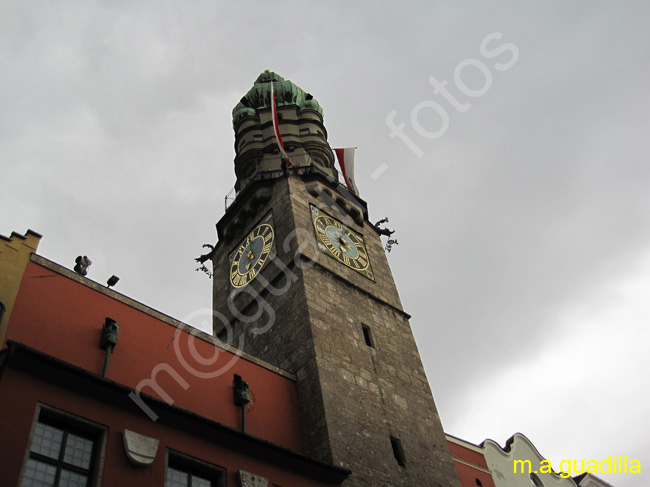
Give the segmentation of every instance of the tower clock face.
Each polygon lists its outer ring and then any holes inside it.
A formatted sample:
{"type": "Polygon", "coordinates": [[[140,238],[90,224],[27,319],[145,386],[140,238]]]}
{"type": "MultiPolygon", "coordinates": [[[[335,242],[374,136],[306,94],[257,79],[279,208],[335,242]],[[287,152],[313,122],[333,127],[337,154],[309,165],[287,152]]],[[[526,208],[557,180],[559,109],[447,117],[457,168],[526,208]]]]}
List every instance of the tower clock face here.
{"type": "Polygon", "coordinates": [[[230,274],[230,281],[232,286],[236,288],[240,288],[245,286],[254,279],[263,267],[272,251],[274,242],[274,231],[271,223],[261,223],[254,228],[243,240],[239,246],[233,253],[231,257],[230,274]]]}
{"type": "Polygon", "coordinates": [[[314,229],[320,250],[352,269],[360,273],[370,279],[374,281],[374,276],[365,244],[362,236],[336,219],[314,206],[310,206],[311,210],[314,229]]]}

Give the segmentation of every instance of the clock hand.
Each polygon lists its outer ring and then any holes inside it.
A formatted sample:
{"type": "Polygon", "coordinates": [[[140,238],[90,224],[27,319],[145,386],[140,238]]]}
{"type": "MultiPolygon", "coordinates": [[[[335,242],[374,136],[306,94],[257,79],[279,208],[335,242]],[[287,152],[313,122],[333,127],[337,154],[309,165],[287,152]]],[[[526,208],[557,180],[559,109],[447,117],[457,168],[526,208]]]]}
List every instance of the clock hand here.
{"type": "Polygon", "coordinates": [[[347,243],[343,236],[340,234],[339,233],[338,239],[341,250],[344,252],[347,250],[347,243]]]}

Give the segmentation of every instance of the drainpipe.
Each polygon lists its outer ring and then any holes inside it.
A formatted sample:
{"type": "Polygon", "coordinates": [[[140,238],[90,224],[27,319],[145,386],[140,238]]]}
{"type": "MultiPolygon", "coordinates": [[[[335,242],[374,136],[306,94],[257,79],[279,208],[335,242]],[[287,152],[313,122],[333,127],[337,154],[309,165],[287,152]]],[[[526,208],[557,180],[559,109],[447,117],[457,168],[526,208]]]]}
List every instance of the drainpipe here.
{"type": "Polygon", "coordinates": [[[4,371],[9,361],[13,355],[17,347],[16,343],[9,340],[8,343],[8,347],[0,351],[0,382],[4,374],[4,371]],[[2,359],[2,355],[6,355],[3,361],[2,359]]]}
{"type": "Polygon", "coordinates": [[[233,385],[234,401],[235,405],[241,407],[241,428],[243,433],[245,433],[246,425],[246,417],[245,410],[246,406],[250,401],[249,385],[248,382],[243,381],[240,375],[234,374],[233,385]]]}

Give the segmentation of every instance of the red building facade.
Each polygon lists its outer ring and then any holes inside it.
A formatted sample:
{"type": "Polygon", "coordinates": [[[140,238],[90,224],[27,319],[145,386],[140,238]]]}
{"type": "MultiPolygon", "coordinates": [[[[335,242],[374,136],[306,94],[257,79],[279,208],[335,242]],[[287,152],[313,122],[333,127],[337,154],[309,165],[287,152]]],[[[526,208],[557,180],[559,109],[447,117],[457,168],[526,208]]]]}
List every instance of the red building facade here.
{"type": "Polygon", "coordinates": [[[447,438],[449,449],[453,459],[455,468],[462,487],[495,487],[494,481],[485,459],[484,455],[484,451],[481,447],[447,434],[447,438]]]}
{"type": "Polygon", "coordinates": [[[0,359],[0,477],[3,485],[130,485],[151,486],[174,485],[224,486],[228,485],[321,486],[340,485],[349,471],[310,459],[302,454],[294,376],[228,346],[211,337],[41,257],[33,253],[25,266],[10,316],[0,324],[5,334],[0,359]],[[115,348],[109,351],[101,347],[103,327],[109,317],[119,326],[115,348]],[[249,385],[249,402],[242,406],[235,404],[233,382],[235,374],[249,385]]]}

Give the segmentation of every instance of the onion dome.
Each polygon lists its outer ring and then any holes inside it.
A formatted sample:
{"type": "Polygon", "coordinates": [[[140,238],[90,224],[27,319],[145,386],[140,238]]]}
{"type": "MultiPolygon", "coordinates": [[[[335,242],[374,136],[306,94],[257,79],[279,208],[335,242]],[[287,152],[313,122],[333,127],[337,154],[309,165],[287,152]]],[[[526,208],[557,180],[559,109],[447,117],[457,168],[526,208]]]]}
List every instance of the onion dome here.
{"type": "Polygon", "coordinates": [[[271,108],[271,101],[270,94],[272,81],[274,88],[277,107],[296,105],[298,111],[311,110],[316,112],[323,118],[323,110],[319,103],[315,100],[311,94],[307,93],[292,82],[271,71],[266,70],[258,77],[250,91],[243,97],[233,110],[232,114],[234,128],[242,118],[257,116],[258,110],[271,108]]]}

